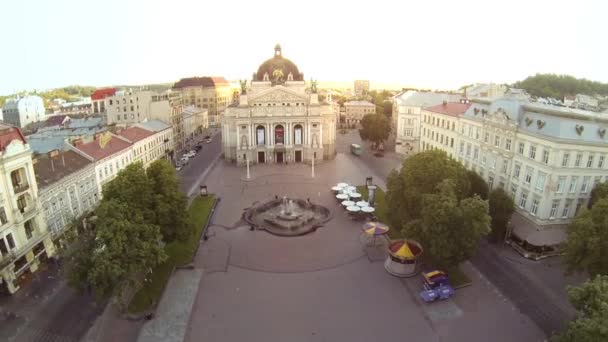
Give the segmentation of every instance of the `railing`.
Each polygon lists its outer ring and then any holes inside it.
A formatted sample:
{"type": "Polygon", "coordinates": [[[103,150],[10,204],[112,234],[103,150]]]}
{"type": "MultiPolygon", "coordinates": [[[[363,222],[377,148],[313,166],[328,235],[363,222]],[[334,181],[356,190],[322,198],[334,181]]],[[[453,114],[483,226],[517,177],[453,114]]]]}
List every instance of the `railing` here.
{"type": "Polygon", "coordinates": [[[29,184],[25,183],[26,184],[19,184],[17,185],[13,184],[13,187],[15,195],[19,194],[29,189],[29,184]]]}

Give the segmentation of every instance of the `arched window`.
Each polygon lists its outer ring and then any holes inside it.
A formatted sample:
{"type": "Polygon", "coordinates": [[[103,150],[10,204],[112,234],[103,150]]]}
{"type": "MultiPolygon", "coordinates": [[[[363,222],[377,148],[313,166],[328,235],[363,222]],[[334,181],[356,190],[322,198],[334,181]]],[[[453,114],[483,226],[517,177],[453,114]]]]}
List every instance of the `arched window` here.
{"type": "Polygon", "coordinates": [[[284,128],[282,125],[278,125],[276,126],[275,127],[275,135],[274,144],[284,144],[284,128]]]}
{"type": "Polygon", "coordinates": [[[259,145],[265,145],[265,130],[264,126],[260,125],[256,127],[256,144],[259,145]]]}
{"type": "Polygon", "coordinates": [[[294,126],[294,140],[293,140],[295,145],[302,145],[303,143],[303,130],[302,126],[298,124],[299,125],[294,126]]]}

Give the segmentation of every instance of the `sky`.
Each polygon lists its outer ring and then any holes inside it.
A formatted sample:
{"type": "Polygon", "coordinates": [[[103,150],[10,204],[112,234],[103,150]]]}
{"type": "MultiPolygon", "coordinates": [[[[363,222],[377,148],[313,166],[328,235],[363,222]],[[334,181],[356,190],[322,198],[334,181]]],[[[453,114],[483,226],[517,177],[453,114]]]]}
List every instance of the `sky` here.
{"type": "Polygon", "coordinates": [[[263,61],[273,56],[275,44],[281,43],[283,55],[297,64],[307,80],[332,81],[371,80],[372,84],[399,84],[404,86],[437,89],[456,89],[465,84],[486,82],[511,83],[537,73],[555,73],[608,82],[608,45],[606,39],[605,15],[608,11],[608,1],[452,0],[441,1],[423,0],[325,1],[223,0],[103,0],[3,0],[0,27],[2,42],[0,65],[0,95],[23,90],[41,90],[75,84],[96,86],[174,82],[183,77],[198,76],[223,76],[230,80],[249,79],[263,61]]]}

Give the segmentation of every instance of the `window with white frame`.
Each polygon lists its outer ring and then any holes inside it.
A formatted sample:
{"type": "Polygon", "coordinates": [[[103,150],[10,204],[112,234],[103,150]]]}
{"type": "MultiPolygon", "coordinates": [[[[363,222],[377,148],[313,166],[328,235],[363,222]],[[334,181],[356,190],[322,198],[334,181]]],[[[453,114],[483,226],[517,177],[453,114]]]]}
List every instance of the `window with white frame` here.
{"type": "Polygon", "coordinates": [[[533,173],[533,169],[529,167],[526,168],[525,180],[524,178],[525,184],[531,184],[531,181],[533,173]]]}
{"type": "Polygon", "coordinates": [[[569,192],[571,193],[575,193],[576,191],[577,184],[578,180],[578,177],[576,176],[572,176],[569,188],[569,192]]]}
{"type": "Polygon", "coordinates": [[[515,165],[514,163],[513,178],[519,179],[521,167],[521,165],[517,163],[515,165]]]}
{"type": "Polygon", "coordinates": [[[489,142],[489,138],[490,136],[489,132],[486,132],[484,138],[484,143],[488,143],[489,142]]]}
{"type": "Polygon", "coordinates": [[[543,163],[548,164],[549,158],[549,151],[545,149],[543,151],[542,159],[543,163]]]}
{"type": "Polygon", "coordinates": [[[505,141],[505,149],[508,151],[512,150],[511,149],[511,139],[507,138],[505,141]]]}
{"type": "Polygon", "coordinates": [[[519,154],[523,155],[524,154],[525,144],[526,143],[521,142],[523,143],[519,143],[519,145],[518,150],[519,154]]]}
{"type": "Polygon", "coordinates": [[[536,146],[530,146],[529,154],[529,158],[534,159],[535,159],[536,153],[536,146]]]}
{"type": "Polygon", "coordinates": [[[519,207],[523,209],[524,208],[526,207],[527,195],[527,193],[526,192],[522,192],[520,196],[519,207]]]}
{"type": "Polygon", "coordinates": [[[557,182],[556,193],[563,193],[565,186],[565,185],[567,178],[566,176],[560,176],[557,182]]]}
{"type": "Polygon", "coordinates": [[[473,160],[478,160],[479,154],[479,149],[476,145],[476,147],[474,147],[473,156],[473,160]]]}
{"type": "Polygon", "coordinates": [[[589,155],[588,158],[587,164],[587,168],[591,168],[593,164],[594,159],[594,155],[589,155]]]}
{"type": "Polygon", "coordinates": [[[562,211],[562,218],[567,218],[569,215],[569,213],[571,205],[572,200],[566,200],[562,211]]]}
{"type": "Polygon", "coordinates": [[[581,192],[583,193],[587,193],[588,191],[589,185],[589,181],[590,183],[591,177],[589,176],[584,176],[583,179],[581,188],[581,192]]]}
{"type": "Polygon", "coordinates": [[[599,168],[603,168],[604,161],[605,157],[604,155],[600,155],[598,158],[598,163],[597,167],[599,168]]]}
{"type": "Polygon", "coordinates": [[[538,209],[540,202],[537,198],[533,198],[531,208],[530,213],[535,216],[537,215],[538,209]]]}
{"type": "Polygon", "coordinates": [[[540,191],[542,192],[544,189],[546,178],[547,174],[539,171],[537,176],[535,188],[540,191]]]}
{"type": "Polygon", "coordinates": [[[497,161],[498,158],[496,157],[492,157],[491,163],[491,167],[492,169],[496,169],[497,161]]]}
{"type": "Polygon", "coordinates": [[[562,167],[568,167],[569,161],[569,153],[564,153],[562,159],[562,167]]]}
{"type": "Polygon", "coordinates": [[[554,200],[552,203],[552,204],[549,217],[550,219],[554,219],[556,216],[557,210],[559,206],[560,200],[554,200]]]}
{"type": "Polygon", "coordinates": [[[576,157],[575,161],[575,165],[573,166],[577,167],[580,167],[580,165],[582,158],[582,154],[577,154],[576,157]]]}
{"type": "Polygon", "coordinates": [[[495,147],[500,147],[500,136],[496,135],[495,138],[495,139],[494,143],[495,147]]]}
{"type": "Polygon", "coordinates": [[[404,134],[406,137],[410,137],[413,136],[413,130],[409,128],[406,128],[404,134]]]}
{"type": "Polygon", "coordinates": [[[511,188],[511,199],[514,200],[515,200],[517,191],[517,186],[512,185],[511,188]]]}
{"type": "Polygon", "coordinates": [[[508,162],[507,160],[503,160],[502,163],[502,167],[501,172],[504,174],[506,174],[508,169],[508,162]]]}

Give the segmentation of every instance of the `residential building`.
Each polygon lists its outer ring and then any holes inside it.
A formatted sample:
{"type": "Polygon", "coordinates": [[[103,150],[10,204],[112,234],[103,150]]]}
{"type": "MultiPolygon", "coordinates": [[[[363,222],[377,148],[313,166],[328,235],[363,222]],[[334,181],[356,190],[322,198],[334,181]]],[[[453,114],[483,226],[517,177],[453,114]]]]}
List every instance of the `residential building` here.
{"type": "Polygon", "coordinates": [[[146,90],[133,90],[130,89],[118,91],[113,95],[106,97],[105,101],[106,117],[106,123],[109,125],[116,124],[124,127],[131,124],[142,122],[150,118],[150,110],[153,92],[146,90]]]}
{"type": "Polygon", "coordinates": [[[153,161],[167,158],[168,152],[166,143],[167,144],[170,137],[172,135],[169,128],[157,131],[147,129],[139,125],[135,126],[132,126],[118,132],[118,135],[125,139],[128,142],[132,144],[133,158],[133,162],[141,161],[144,167],[147,168],[153,161]]]}
{"type": "Polygon", "coordinates": [[[202,116],[202,110],[194,106],[188,106],[183,109],[182,117],[185,145],[191,143],[195,135],[196,130],[197,116],[202,116]]]}
{"type": "Polygon", "coordinates": [[[183,150],[185,146],[185,138],[183,120],[183,109],[181,92],[169,90],[165,92],[153,94],[152,98],[150,118],[153,120],[158,120],[170,124],[172,128],[174,145],[172,151],[178,152],[183,150]]]}
{"type": "Polygon", "coordinates": [[[175,155],[175,150],[174,131],[171,125],[168,124],[159,120],[151,120],[135,125],[146,130],[154,132],[156,137],[160,137],[159,141],[149,151],[151,156],[153,156],[154,160],[164,158],[172,163],[175,155]]]}
{"type": "Polygon", "coordinates": [[[95,165],[96,183],[98,186],[98,193],[102,193],[103,186],[110,181],[115,178],[118,172],[134,161],[132,148],[132,144],[127,139],[109,132],[101,133],[95,135],[93,141],[86,143],[80,140],[73,141],[73,145],[66,145],[67,148],[80,154],[94,161],[95,165]]]}
{"type": "Polygon", "coordinates": [[[95,208],[100,198],[98,186],[96,182],[95,167],[93,160],[72,150],[63,151],[59,150],[54,150],[38,156],[34,159],[34,169],[39,189],[39,197],[43,214],[54,241],[61,236],[72,220],[80,217],[95,208]]]}
{"type": "Polygon", "coordinates": [[[105,114],[107,105],[106,98],[110,96],[115,96],[117,89],[115,88],[101,88],[103,89],[98,89],[94,91],[91,95],[92,106],[92,110],[93,114],[105,114]]]}
{"type": "Polygon", "coordinates": [[[274,56],[261,64],[247,89],[240,95],[239,103],[229,106],[222,122],[222,146],[225,159],[243,165],[247,160],[257,163],[319,162],[325,159],[335,158],[336,118],[330,104],[319,101],[316,91],[316,82],[307,87],[304,77],[293,62],[283,56],[280,45],[276,45],[274,56]]]}
{"type": "Polygon", "coordinates": [[[486,181],[491,188],[501,187],[511,195],[518,208],[512,219],[512,239],[518,243],[514,244],[524,255],[538,257],[538,252],[559,244],[566,238],[565,227],[582,207],[586,205],[591,191],[595,184],[606,180],[607,175],[608,139],[606,132],[607,118],[598,113],[532,102],[523,92],[509,92],[502,98],[494,100],[473,99],[461,114],[463,104],[447,104],[448,107],[460,106],[457,110],[447,114],[435,107],[428,108],[423,111],[422,132],[422,149],[442,149],[469,169],[477,171],[486,181]],[[521,246],[535,246],[537,250],[525,249],[521,246]],[[446,135],[450,141],[446,146],[446,135]],[[450,142],[454,136],[454,145],[450,142]]]}
{"type": "Polygon", "coordinates": [[[75,115],[84,116],[92,114],[92,99],[89,97],[84,97],[80,99],[81,100],[70,102],[56,103],[52,111],[53,114],[58,115],[75,115]]]}
{"type": "Polygon", "coordinates": [[[354,90],[355,96],[360,97],[365,95],[369,93],[370,87],[370,81],[368,80],[355,80],[354,83],[354,90]]]}
{"type": "Polygon", "coordinates": [[[233,90],[232,86],[222,77],[193,77],[181,79],[174,85],[173,90],[181,92],[182,96],[182,102],[185,107],[189,105],[208,110],[209,122],[209,126],[219,126],[221,123],[221,119],[227,107],[232,104],[233,90]]]}
{"type": "Polygon", "coordinates": [[[395,135],[395,148],[396,152],[407,156],[418,152],[420,147],[420,138],[421,112],[423,108],[438,105],[445,101],[450,102],[458,102],[462,96],[458,95],[445,93],[427,92],[409,90],[396,95],[393,99],[392,124],[395,135]]]}
{"type": "Polygon", "coordinates": [[[23,128],[32,123],[43,121],[46,119],[45,114],[45,109],[43,100],[41,97],[34,95],[25,95],[7,99],[2,108],[3,118],[5,123],[18,127],[23,128]]]}
{"type": "Polygon", "coordinates": [[[40,263],[55,254],[55,249],[49,232],[40,211],[38,199],[38,189],[33,167],[32,152],[21,131],[16,127],[0,124],[0,161],[2,172],[0,180],[0,292],[15,293],[18,289],[23,279],[38,269],[40,263]]]}
{"type": "Polygon", "coordinates": [[[36,133],[31,134],[27,136],[28,143],[35,154],[45,154],[53,150],[59,150],[63,149],[66,143],[72,143],[77,140],[84,142],[88,142],[92,140],[95,135],[107,131],[107,126],[105,126],[105,119],[99,115],[86,117],[81,119],[75,119],[64,115],[50,117],[47,121],[45,126],[38,129],[36,133]]]}
{"type": "Polygon", "coordinates": [[[464,96],[471,98],[479,98],[494,99],[499,98],[504,96],[508,89],[506,85],[502,84],[488,83],[483,83],[479,84],[475,84],[468,86],[464,89],[464,96]]]}
{"type": "Polygon", "coordinates": [[[376,114],[376,107],[373,103],[366,101],[349,101],[344,103],[345,111],[345,120],[348,125],[358,125],[361,121],[364,116],[368,114],[376,114]]]}

